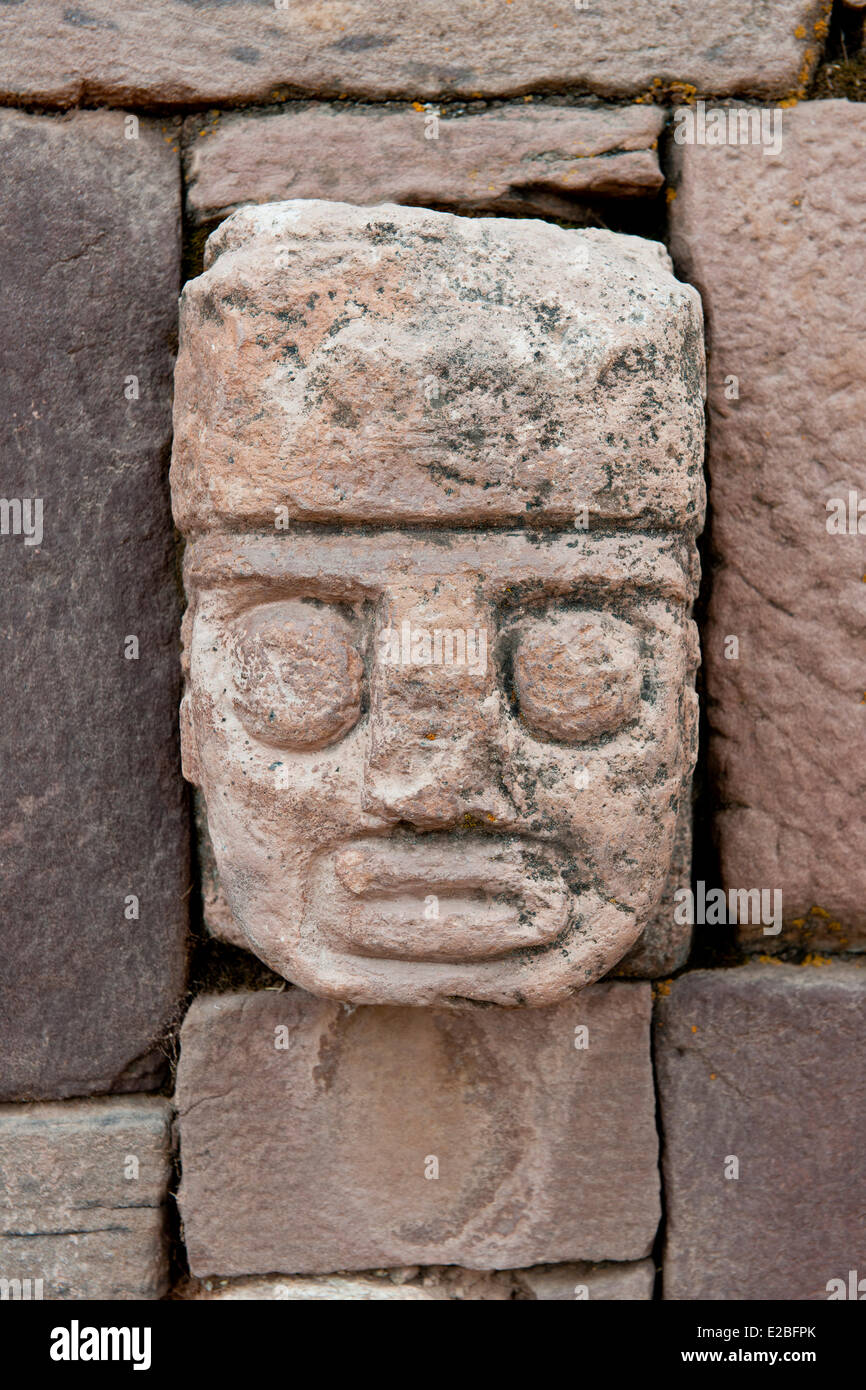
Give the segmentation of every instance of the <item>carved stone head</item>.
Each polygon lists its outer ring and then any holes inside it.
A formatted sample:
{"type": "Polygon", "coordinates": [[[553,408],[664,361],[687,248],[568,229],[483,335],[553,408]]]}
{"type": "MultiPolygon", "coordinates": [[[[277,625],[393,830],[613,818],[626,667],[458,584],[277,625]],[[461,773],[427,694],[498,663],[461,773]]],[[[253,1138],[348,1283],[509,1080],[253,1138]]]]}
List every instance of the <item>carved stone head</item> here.
{"type": "Polygon", "coordinates": [[[253,951],[278,972],[316,994],[362,1003],[426,1004],[467,999],[509,1005],[552,1003],[608,972],[633,945],[656,907],[669,865],[678,811],[687,794],[696,750],[696,636],[689,616],[698,576],[694,540],[703,516],[703,349],[698,294],[674,279],[664,248],[637,238],[528,221],[467,219],[425,210],[298,201],[238,210],[209,240],[204,273],[184,288],[171,480],[177,521],[186,536],[185,694],[181,713],[185,775],[202,789],[218,871],[237,924],[253,951]]]}

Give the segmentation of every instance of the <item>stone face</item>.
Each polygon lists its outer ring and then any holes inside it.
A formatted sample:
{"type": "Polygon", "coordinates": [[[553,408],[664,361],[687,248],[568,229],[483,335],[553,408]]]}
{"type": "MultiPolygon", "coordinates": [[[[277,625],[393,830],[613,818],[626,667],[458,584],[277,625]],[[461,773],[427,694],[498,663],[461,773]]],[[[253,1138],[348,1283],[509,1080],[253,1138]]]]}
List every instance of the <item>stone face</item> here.
{"type": "Polygon", "coordinates": [[[228,115],[211,124],[192,116],[185,125],[189,144],[185,154],[188,208],[195,222],[223,217],[243,203],[322,198],[358,204],[386,202],[486,212],[579,218],[581,203],[600,198],[652,195],[663,185],[656,147],[664,122],[664,111],[652,106],[597,108],[519,105],[456,118],[435,115],[438,108],[353,107],[325,104],[295,107],[269,115],[228,115]]]}
{"type": "MultiPolygon", "coordinates": [[[[617,234],[566,232],[543,223],[469,220],[426,210],[298,202],[235,213],[209,242],[209,270],[184,291],[172,477],[177,518],[192,536],[185,564],[187,688],[182,723],[186,775],[203,791],[217,879],[246,942],[271,968],[316,993],[363,1003],[429,1004],[466,998],[509,1005],[548,1005],[611,970],[655,919],[672,870],[695,752],[694,536],[703,505],[700,315],[695,294],[672,278],[661,247],[617,234]],[[338,535],[292,524],[303,519],[378,523],[338,535]],[[492,535],[462,524],[511,521],[492,535]],[[550,523],[545,533],[517,528],[515,520],[550,523]]],[[[665,930],[648,954],[671,953],[665,930]]]]}
{"type": "Polygon", "coordinates": [[[828,531],[841,507],[862,496],[866,371],[863,330],[850,290],[866,278],[866,106],[831,99],[783,111],[781,155],[766,155],[759,146],[677,147],[677,194],[671,205],[674,255],[702,293],[711,334],[709,407],[714,570],[705,643],[711,763],[718,786],[717,832],[725,887],[782,889],[785,930],[775,941],[758,926],[743,929],[743,941],[764,950],[787,943],[861,950],[866,939],[866,829],[863,816],[862,746],[864,710],[863,535],[828,531]],[[726,659],[727,637],[739,641],[738,659],[726,659]]]}
{"type": "Polygon", "coordinates": [[[86,12],[66,8],[56,0],[29,0],[26,23],[7,5],[0,28],[0,88],[8,98],[46,103],[229,104],[299,93],[414,97],[522,93],[571,87],[619,97],[672,81],[719,94],[744,92],[764,97],[789,93],[804,80],[820,53],[826,7],[811,0],[768,0],[757,7],[742,0],[709,0],[701,6],[662,7],[650,0],[636,0],[626,9],[599,6],[577,9],[571,0],[517,0],[513,5],[457,7],[444,18],[440,0],[421,0],[409,10],[395,0],[371,6],[351,0],[334,7],[319,0],[196,0],[195,5],[175,0],[119,8],[109,0],[88,0],[86,12]]]}
{"type": "Polygon", "coordinates": [[[170,1172],[169,1140],[172,1111],[168,1101],[152,1097],[133,1097],[0,1107],[0,1280],[43,1280],[43,1298],[59,1300],[104,1299],[156,1299],[166,1291],[168,1276],[168,1249],[164,1215],[170,1172]]]}
{"type": "MultiPolygon", "coordinates": [[[[203,787],[221,885],[249,944],[272,968],[316,991],[370,1004],[386,999],[423,1004],[460,995],[509,1004],[549,1002],[610,969],[633,944],[663,890],[694,753],[693,651],[687,613],[689,585],[678,540],[534,539],[516,534],[454,536],[449,544],[407,533],[386,536],[297,536],[276,546],[260,538],[221,537],[196,545],[187,584],[196,597],[184,734],[187,773],[203,787]],[[556,743],[529,730],[505,702],[502,664],[522,634],[543,625],[532,609],[556,610],[558,596],[595,585],[603,609],[614,594],[642,646],[647,697],[632,724],[612,725],[606,738],[556,743]],[[283,666],[282,686],[254,682],[256,651],[238,653],[236,615],[242,614],[271,571],[277,580],[270,592],[303,593],[309,612],[319,614],[326,600],[352,612],[354,649],[368,653],[367,712],[341,740],[321,749],[255,736],[262,719],[305,687],[302,668],[296,686],[283,666]],[[377,659],[382,636],[407,622],[417,630],[489,632],[486,666],[393,666],[377,659]],[[379,619],[370,622],[368,604],[380,594],[379,619]],[[515,613],[507,590],[522,597],[526,610],[515,613]]],[[[348,663],[345,620],[339,616],[322,662],[348,663]]],[[[292,602],[271,604],[275,641],[297,614],[292,602]]]]}
{"type": "Polygon", "coordinates": [[[378,1008],[348,1009],[295,990],[201,997],[194,1002],[183,1027],[177,1092],[183,1172],[180,1202],[191,1272],[196,1276],[295,1273],[446,1263],[491,1270],[564,1260],[641,1259],[650,1251],[659,1215],[653,1085],[648,1050],[649,985],[619,983],[594,986],[559,1008],[533,1011],[378,1008]]]}
{"type": "Polygon", "coordinates": [[[864,1050],[866,969],[852,963],[794,967],[775,962],[729,970],[699,971],[677,978],[657,1006],[656,1052],[662,1124],[667,1235],[663,1274],[665,1298],[677,1300],[820,1300],[828,1297],[828,1282],[866,1266],[863,1226],[864,1183],[861,1139],[866,1118],[866,1082],[856,1062],[864,1050]],[[732,1158],[739,1162],[739,1176],[731,1178],[732,1158]]]}
{"type": "Polygon", "coordinates": [[[3,701],[0,886],[4,946],[0,993],[0,1097],[45,1098],[155,1086],[164,1058],[152,1049],[174,1013],[183,984],[188,835],[176,737],[178,594],[167,487],[172,351],[179,266],[178,162],[156,125],[143,120],[133,140],[121,113],[83,112],[61,119],[0,111],[2,285],[5,360],[0,379],[0,417],[3,433],[1,696],[3,701]],[[42,500],[41,539],[35,530],[34,499],[42,500]]]}

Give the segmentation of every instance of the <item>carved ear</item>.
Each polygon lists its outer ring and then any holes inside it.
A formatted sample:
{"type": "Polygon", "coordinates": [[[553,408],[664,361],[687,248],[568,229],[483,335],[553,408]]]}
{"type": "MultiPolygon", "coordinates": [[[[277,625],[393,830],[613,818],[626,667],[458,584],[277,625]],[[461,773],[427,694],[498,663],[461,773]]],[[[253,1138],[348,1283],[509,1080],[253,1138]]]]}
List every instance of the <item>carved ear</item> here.
{"type": "Polygon", "coordinates": [[[189,693],[185,693],[182,699],[180,707],[180,723],[182,774],[187,781],[196,786],[200,786],[200,769],[192,713],[191,697],[189,693]]]}

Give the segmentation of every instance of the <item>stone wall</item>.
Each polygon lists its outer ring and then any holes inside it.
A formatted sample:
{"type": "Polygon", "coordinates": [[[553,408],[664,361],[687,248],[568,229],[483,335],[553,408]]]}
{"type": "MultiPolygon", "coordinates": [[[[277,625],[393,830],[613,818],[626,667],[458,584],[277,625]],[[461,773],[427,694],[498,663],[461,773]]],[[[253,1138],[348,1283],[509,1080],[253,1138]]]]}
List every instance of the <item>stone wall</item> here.
{"type": "MultiPolygon", "coordinates": [[[[862,295],[866,272],[866,8],[817,0],[716,0],[688,7],[544,0],[458,6],[153,0],[136,6],[30,0],[0,7],[0,297],[4,310],[0,508],[3,786],[0,825],[0,1288],[5,1299],[39,1286],[45,1299],[824,1300],[866,1260],[862,1227],[866,908],[863,795],[866,370],[862,295]],[[679,279],[699,291],[706,329],[708,514],[700,548],[701,734],[694,796],[672,812],[657,896],[640,939],[604,978],[543,1007],[456,1007],[322,996],[285,978],[221,881],[203,800],[195,816],[179,759],[184,541],[173,525],[168,487],[179,289],[232,240],[205,242],[240,207],[297,199],[364,207],[385,202],[473,219],[509,218],[529,270],[534,220],[665,243],[679,279]]],[[[307,564],[363,567],[367,517],[323,506],[321,490],[303,497],[290,521],[307,564]]],[[[219,473],[210,446],[177,516],[193,536],[204,504],[259,515],[264,478],[219,473]]],[[[496,531],[517,512],[518,483],[493,479],[467,513],[495,565],[514,555],[496,531]]],[[[419,526],[426,500],[415,475],[373,520],[419,526]]],[[[178,437],[194,453],[189,411],[208,391],[181,362],[178,437]]],[[[654,577],[674,585],[663,520],[654,517],[654,577]]],[[[598,563],[610,584],[624,558],[601,537],[598,563]]],[[[540,504],[540,524],[561,527],[553,483],[540,504]]],[[[656,401],[655,427],[666,429],[678,406],[656,401]]],[[[187,590],[200,583],[187,548],[187,590]]]]}

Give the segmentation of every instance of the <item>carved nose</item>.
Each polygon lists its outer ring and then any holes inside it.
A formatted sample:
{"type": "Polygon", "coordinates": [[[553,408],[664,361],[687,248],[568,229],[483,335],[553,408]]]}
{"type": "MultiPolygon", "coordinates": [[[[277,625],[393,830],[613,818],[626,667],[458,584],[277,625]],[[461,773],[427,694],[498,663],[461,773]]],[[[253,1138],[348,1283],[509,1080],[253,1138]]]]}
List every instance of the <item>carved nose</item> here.
{"type": "Polygon", "coordinates": [[[390,596],[379,618],[371,677],[371,732],[365,771],[364,800],[367,811],[427,827],[451,825],[468,816],[492,823],[507,816],[510,808],[499,788],[498,764],[504,708],[490,654],[491,621],[488,609],[466,599],[404,593],[390,596]]]}

